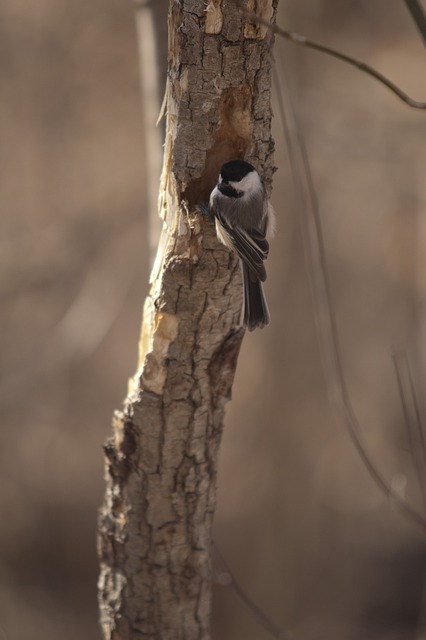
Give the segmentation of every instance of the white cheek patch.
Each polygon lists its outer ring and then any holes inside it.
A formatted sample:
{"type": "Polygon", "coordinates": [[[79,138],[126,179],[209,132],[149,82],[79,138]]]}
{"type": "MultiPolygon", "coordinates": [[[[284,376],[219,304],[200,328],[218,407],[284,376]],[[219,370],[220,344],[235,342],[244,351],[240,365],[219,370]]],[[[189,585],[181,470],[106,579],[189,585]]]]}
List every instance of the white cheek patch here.
{"type": "Polygon", "coordinates": [[[246,193],[249,192],[256,192],[262,189],[262,185],[258,174],[256,171],[252,171],[246,175],[242,180],[238,182],[234,182],[230,181],[229,184],[238,191],[246,193]]]}

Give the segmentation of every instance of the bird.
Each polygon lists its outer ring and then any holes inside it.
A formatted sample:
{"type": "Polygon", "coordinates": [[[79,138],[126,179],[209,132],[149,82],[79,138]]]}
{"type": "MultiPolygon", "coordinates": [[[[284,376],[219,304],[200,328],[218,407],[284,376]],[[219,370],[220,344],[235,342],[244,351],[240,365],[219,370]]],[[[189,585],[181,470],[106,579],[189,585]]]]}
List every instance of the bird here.
{"type": "Polygon", "coordinates": [[[244,294],[243,299],[243,323],[250,331],[267,326],[271,320],[262,285],[267,276],[264,263],[269,253],[269,241],[275,229],[275,213],[269,202],[263,182],[258,172],[252,164],[243,160],[232,160],[222,165],[216,186],[212,190],[209,201],[209,208],[214,217],[217,237],[227,247],[238,255],[242,268],[244,294]]]}

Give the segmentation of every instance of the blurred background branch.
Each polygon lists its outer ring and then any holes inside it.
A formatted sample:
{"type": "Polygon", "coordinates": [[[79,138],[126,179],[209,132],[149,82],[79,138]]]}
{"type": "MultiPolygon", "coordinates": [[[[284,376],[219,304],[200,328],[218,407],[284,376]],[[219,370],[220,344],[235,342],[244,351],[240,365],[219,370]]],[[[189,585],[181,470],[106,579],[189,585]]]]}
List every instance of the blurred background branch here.
{"type": "Polygon", "coordinates": [[[405,3],[420,33],[422,38],[426,47],[426,15],[424,10],[419,0],[404,0],[405,3]]]}
{"type": "Polygon", "coordinates": [[[416,101],[401,89],[392,81],[381,73],[369,65],[337,50],[316,42],[305,36],[295,32],[291,32],[283,29],[277,25],[272,25],[266,20],[246,10],[240,1],[243,13],[255,23],[261,24],[269,27],[272,32],[279,35],[295,44],[320,52],[337,59],[365,73],[386,87],[400,99],[410,107],[421,110],[426,109],[426,102],[416,101]]]}
{"type": "Polygon", "coordinates": [[[408,435],[411,453],[423,502],[423,510],[426,514],[426,450],[424,429],[420,415],[420,411],[409,362],[405,353],[395,351],[392,355],[405,422],[408,435]]]}
{"type": "Polygon", "coordinates": [[[368,453],[362,439],[362,429],[354,410],[347,386],[341,358],[335,314],[330,289],[326,260],[326,252],[322,228],[318,199],[311,172],[309,158],[302,135],[291,100],[290,93],[283,68],[279,76],[276,67],[274,75],[276,81],[280,116],[288,148],[293,177],[298,188],[302,202],[301,219],[306,247],[308,271],[312,286],[315,314],[318,330],[318,336],[325,369],[331,403],[335,406],[356,450],[372,479],[389,500],[394,503],[408,519],[418,526],[426,533],[426,515],[421,514],[408,503],[400,492],[394,490],[377,468],[377,464],[368,453]]]}
{"type": "Polygon", "coordinates": [[[158,244],[162,223],[157,206],[159,185],[163,156],[163,146],[165,135],[165,118],[157,125],[166,88],[167,62],[167,23],[168,1],[164,0],[149,1],[134,0],[138,50],[143,129],[145,133],[144,142],[146,202],[149,213],[149,240],[150,262],[153,263],[158,244]]]}

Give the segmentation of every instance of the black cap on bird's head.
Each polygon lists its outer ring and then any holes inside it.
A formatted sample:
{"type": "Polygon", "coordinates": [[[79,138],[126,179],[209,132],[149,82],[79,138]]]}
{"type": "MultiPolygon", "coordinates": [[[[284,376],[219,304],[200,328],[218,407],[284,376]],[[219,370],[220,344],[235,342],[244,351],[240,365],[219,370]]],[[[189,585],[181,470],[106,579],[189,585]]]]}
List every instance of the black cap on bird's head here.
{"type": "Polygon", "coordinates": [[[239,182],[252,171],[256,171],[254,167],[249,163],[245,161],[239,160],[233,160],[224,164],[221,169],[220,174],[221,179],[225,182],[239,182]]]}

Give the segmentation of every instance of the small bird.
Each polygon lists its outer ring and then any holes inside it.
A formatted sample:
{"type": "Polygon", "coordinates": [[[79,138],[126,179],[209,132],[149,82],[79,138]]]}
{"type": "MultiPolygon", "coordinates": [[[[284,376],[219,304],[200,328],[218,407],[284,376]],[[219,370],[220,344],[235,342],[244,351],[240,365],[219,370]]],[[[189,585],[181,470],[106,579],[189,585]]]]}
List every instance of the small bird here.
{"type": "Polygon", "coordinates": [[[263,183],[257,171],[250,163],[239,160],[233,160],[222,166],[217,184],[210,195],[209,207],[215,218],[216,232],[219,240],[239,256],[242,267],[244,291],[243,322],[251,332],[257,327],[262,328],[270,323],[269,310],[264,296],[262,284],[266,279],[266,271],[263,263],[269,252],[269,245],[267,237],[272,237],[275,223],[274,211],[269,203],[263,183]]]}

